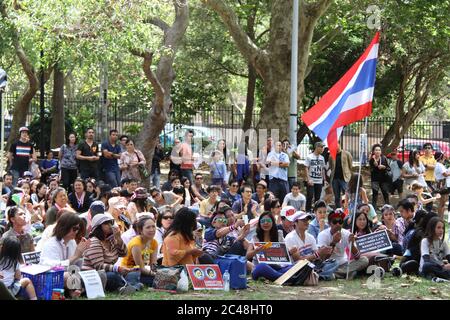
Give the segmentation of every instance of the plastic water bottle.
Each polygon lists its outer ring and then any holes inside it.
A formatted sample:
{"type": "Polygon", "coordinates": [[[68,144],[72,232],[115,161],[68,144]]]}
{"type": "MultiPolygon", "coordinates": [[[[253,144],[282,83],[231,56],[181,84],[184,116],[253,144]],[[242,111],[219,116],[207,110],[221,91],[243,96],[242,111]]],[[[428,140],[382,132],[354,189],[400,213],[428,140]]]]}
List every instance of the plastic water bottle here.
{"type": "Polygon", "coordinates": [[[187,292],[189,289],[189,282],[188,278],[184,269],[183,270],[180,275],[180,278],[177,284],[177,291],[182,292],[187,292]]]}
{"type": "Polygon", "coordinates": [[[230,289],[230,275],[227,269],[223,275],[224,287],[224,291],[229,291],[230,289]]]}

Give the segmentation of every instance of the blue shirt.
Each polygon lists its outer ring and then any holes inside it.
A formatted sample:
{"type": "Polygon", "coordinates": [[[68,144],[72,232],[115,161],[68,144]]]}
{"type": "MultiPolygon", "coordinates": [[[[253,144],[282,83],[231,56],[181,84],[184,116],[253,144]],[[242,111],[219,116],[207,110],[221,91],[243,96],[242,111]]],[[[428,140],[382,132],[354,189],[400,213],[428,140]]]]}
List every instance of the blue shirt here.
{"type": "Polygon", "coordinates": [[[212,174],[212,178],[215,179],[223,179],[224,181],[226,174],[226,166],[224,162],[224,161],[221,160],[217,162],[213,161],[210,165],[210,169],[212,174]]]}
{"type": "Polygon", "coordinates": [[[54,159],[50,160],[46,159],[42,161],[42,168],[45,169],[49,169],[55,166],[56,166],[56,169],[58,169],[58,160],[54,159]]]}
{"type": "MultiPolygon", "coordinates": [[[[105,171],[112,170],[119,170],[118,161],[118,159],[108,159],[103,156],[101,158],[102,165],[105,170],[105,171]]],[[[102,151],[106,150],[115,154],[120,154],[121,152],[120,144],[116,143],[117,144],[113,147],[109,141],[106,141],[102,143],[101,148],[102,146],[102,151]]]]}
{"type": "MultiPolygon", "coordinates": [[[[308,233],[314,237],[317,241],[318,234],[320,233],[320,227],[319,223],[316,218],[314,220],[310,222],[308,229],[308,233]]],[[[329,226],[326,222],[325,225],[324,230],[328,229],[329,227],[329,226]]]]}
{"type": "Polygon", "coordinates": [[[235,195],[231,195],[229,190],[227,190],[222,196],[221,194],[221,198],[225,198],[228,199],[231,203],[232,204],[237,201],[241,199],[242,198],[240,194],[236,193],[235,195]]]}

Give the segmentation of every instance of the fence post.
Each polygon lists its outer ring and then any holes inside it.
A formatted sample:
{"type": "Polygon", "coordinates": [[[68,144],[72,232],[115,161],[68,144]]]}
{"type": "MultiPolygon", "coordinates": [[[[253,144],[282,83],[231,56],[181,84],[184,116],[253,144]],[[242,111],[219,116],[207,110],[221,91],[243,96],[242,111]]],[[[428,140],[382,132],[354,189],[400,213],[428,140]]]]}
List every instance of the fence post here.
{"type": "Polygon", "coordinates": [[[405,154],[405,139],[403,134],[402,141],[402,161],[404,164],[405,154]]]}
{"type": "Polygon", "coordinates": [[[114,127],[117,131],[118,130],[117,125],[117,96],[115,97],[114,110],[114,127]]]}

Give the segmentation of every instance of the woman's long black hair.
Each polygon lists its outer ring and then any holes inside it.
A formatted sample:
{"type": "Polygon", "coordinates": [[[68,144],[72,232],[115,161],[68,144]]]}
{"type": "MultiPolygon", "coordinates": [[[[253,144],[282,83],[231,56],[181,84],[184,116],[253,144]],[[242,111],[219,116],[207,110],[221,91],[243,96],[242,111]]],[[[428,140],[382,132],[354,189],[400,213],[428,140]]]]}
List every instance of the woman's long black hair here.
{"type": "Polygon", "coordinates": [[[419,166],[419,162],[420,161],[416,160],[416,156],[419,152],[420,151],[413,149],[415,150],[411,150],[409,155],[409,159],[408,159],[411,169],[415,163],[418,167],[419,166]]]}
{"type": "Polygon", "coordinates": [[[193,231],[197,228],[196,214],[191,210],[185,207],[184,207],[179,210],[175,214],[173,222],[165,234],[164,238],[170,234],[174,233],[175,234],[180,233],[187,242],[195,240],[194,239],[193,231]]]}
{"type": "Polygon", "coordinates": [[[438,223],[442,223],[444,225],[444,229],[443,238],[445,242],[445,223],[440,217],[436,216],[435,216],[431,218],[427,224],[426,228],[426,232],[425,236],[428,240],[429,244],[432,244],[434,240],[435,232],[436,227],[438,223]]]}
{"type": "Polygon", "coordinates": [[[256,231],[257,238],[261,241],[264,241],[264,231],[261,226],[261,222],[260,224],[261,219],[265,217],[265,216],[269,216],[272,221],[272,227],[270,231],[270,241],[274,242],[278,242],[278,231],[277,229],[275,220],[273,216],[270,211],[264,211],[259,218],[256,231]]]}
{"type": "Polygon", "coordinates": [[[6,270],[11,268],[15,269],[21,257],[21,248],[20,241],[15,237],[8,237],[4,239],[3,244],[1,248],[0,255],[0,262],[1,270],[6,270]]]}
{"type": "Polygon", "coordinates": [[[365,212],[361,211],[358,211],[354,217],[355,221],[354,225],[355,227],[354,233],[356,234],[358,232],[357,228],[356,223],[357,220],[360,215],[364,215],[367,221],[366,226],[363,231],[365,233],[363,234],[368,234],[372,232],[372,224],[365,212]]]}
{"type": "MultiPolygon", "coordinates": [[[[184,183],[189,180],[187,177],[182,177],[181,180],[181,186],[182,186],[184,190],[183,197],[183,201],[182,203],[184,204],[186,200],[186,188],[184,187],[184,183]]],[[[189,194],[190,192],[191,202],[193,202],[195,197],[194,193],[192,189],[192,185],[191,183],[188,190],[189,194]]]]}

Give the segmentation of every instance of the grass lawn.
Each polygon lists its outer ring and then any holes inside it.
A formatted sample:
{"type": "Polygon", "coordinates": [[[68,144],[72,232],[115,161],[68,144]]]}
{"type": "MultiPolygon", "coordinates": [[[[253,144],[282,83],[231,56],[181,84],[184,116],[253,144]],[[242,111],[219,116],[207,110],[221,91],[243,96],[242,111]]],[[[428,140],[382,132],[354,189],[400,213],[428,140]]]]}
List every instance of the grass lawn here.
{"type": "Polygon", "coordinates": [[[381,285],[379,289],[369,289],[366,284],[367,278],[360,278],[352,281],[340,280],[328,282],[320,282],[318,287],[302,287],[276,286],[267,281],[255,281],[249,280],[247,290],[231,291],[227,293],[222,291],[191,291],[181,294],[173,294],[146,289],[129,296],[123,296],[116,294],[107,294],[106,300],[260,300],[337,300],[341,299],[350,300],[433,300],[450,299],[450,283],[435,283],[422,278],[404,275],[400,278],[396,278],[388,273],[385,278],[381,280],[381,285]]]}

